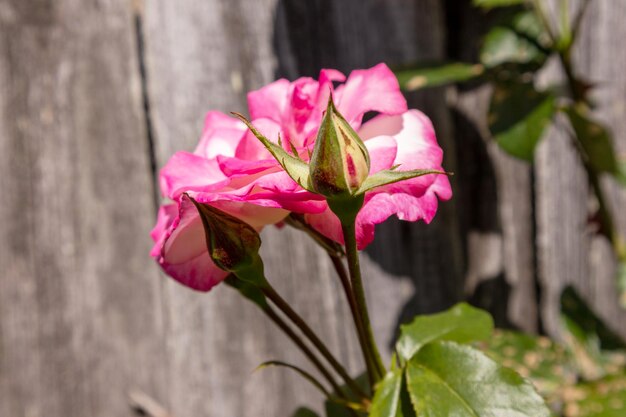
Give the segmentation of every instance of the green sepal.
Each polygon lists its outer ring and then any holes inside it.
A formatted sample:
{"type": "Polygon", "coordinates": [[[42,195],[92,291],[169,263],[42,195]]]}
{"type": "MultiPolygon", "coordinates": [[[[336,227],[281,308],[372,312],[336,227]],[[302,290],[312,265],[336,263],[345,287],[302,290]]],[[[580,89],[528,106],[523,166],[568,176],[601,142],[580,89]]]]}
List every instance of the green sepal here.
{"type": "Polygon", "coordinates": [[[265,277],[264,272],[264,266],[261,257],[257,254],[255,257],[254,262],[249,265],[234,272],[235,275],[241,280],[245,282],[253,285],[260,289],[268,288],[270,285],[265,277]]]}
{"type": "Polygon", "coordinates": [[[479,417],[484,416],[505,417],[509,416],[524,417],[549,417],[551,414],[543,399],[538,395],[531,383],[512,370],[499,365],[481,352],[473,348],[452,342],[433,342],[423,347],[407,364],[407,387],[415,412],[418,416],[441,417],[479,417]]]}
{"type": "Polygon", "coordinates": [[[257,267],[259,260],[258,252],[261,244],[260,236],[254,228],[240,219],[210,205],[198,202],[188,194],[184,193],[184,197],[189,199],[194,205],[201,219],[203,225],[208,253],[216,266],[223,270],[231,272],[250,269],[252,267],[257,267]]]}
{"type": "Polygon", "coordinates": [[[486,339],[492,334],[494,325],[492,317],[487,312],[473,307],[465,303],[460,303],[448,310],[437,314],[417,316],[411,323],[400,326],[400,336],[396,344],[396,349],[401,358],[409,361],[422,347],[431,342],[441,340],[452,341],[460,343],[468,343],[486,339]]]}
{"type": "Polygon", "coordinates": [[[235,112],[230,112],[243,122],[272,155],[291,178],[303,188],[309,191],[313,191],[310,182],[309,166],[297,156],[290,154],[281,147],[271,141],[258,131],[252,124],[252,123],[239,113],[235,112]]]}
{"type": "Polygon", "coordinates": [[[327,198],[327,202],[330,209],[339,219],[343,225],[348,225],[353,224],[359,211],[360,211],[364,203],[364,194],[359,194],[355,196],[349,196],[338,198],[327,198]]]}
{"type": "Polygon", "coordinates": [[[228,285],[236,290],[245,298],[252,302],[258,306],[263,310],[269,309],[269,305],[265,296],[259,287],[237,278],[233,273],[226,278],[224,282],[228,285]]]}
{"type": "Polygon", "coordinates": [[[370,159],[368,150],[362,140],[353,128],[335,107],[331,94],[329,98],[326,110],[318,131],[309,166],[311,184],[315,192],[328,198],[340,198],[354,195],[368,175],[370,168],[370,159]]]}
{"type": "Polygon", "coordinates": [[[380,171],[368,177],[363,183],[357,192],[357,196],[363,194],[375,188],[394,183],[426,175],[433,174],[453,175],[454,174],[438,170],[418,169],[419,170],[399,171],[395,170],[397,166],[393,169],[380,171]]]}

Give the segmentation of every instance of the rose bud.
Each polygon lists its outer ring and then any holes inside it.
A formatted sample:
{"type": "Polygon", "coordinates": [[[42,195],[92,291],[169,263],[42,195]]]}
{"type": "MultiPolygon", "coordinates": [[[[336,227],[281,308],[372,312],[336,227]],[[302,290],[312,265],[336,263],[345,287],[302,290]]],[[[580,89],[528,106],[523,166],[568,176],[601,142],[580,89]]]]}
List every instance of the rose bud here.
{"type": "Polygon", "coordinates": [[[310,162],[310,180],[314,191],[331,199],[356,195],[362,184],[368,176],[370,167],[369,154],[362,140],[341,114],[337,111],[331,95],[329,99],[326,111],[319,130],[310,162]]]}
{"type": "Polygon", "coordinates": [[[258,253],[261,243],[260,236],[254,228],[241,220],[207,204],[200,203],[187,195],[197,209],[203,224],[208,252],[216,266],[226,271],[236,273],[252,267],[259,259],[258,253]]]}

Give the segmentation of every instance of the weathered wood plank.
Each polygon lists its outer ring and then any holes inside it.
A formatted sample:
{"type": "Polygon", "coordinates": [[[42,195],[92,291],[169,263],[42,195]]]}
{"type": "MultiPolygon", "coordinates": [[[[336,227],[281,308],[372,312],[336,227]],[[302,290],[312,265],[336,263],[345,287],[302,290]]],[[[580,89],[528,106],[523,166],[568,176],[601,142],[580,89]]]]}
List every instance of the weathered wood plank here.
{"type": "MultiPolygon", "coordinates": [[[[316,76],[321,67],[333,67],[345,70],[369,66],[383,60],[397,63],[442,56],[441,11],[437,1],[361,2],[299,1],[226,2],[214,0],[200,3],[191,1],[176,2],[158,1],[145,3],[148,74],[159,167],[175,150],[192,148],[200,133],[203,114],[210,109],[245,110],[245,92],[272,81],[276,74],[293,79],[301,75],[316,76]]],[[[169,282],[165,286],[168,350],[171,361],[169,403],[177,415],[285,415],[301,403],[319,407],[319,396],[301,380],[281,370],[267,371],[249,378],[249,371],[261,361],[275,357],[306,363],[267,322],[225,288],[218,288],[210,295],[195,294],[169,282]]],[[[450,303],[449,287],[437,292],[453,264],[438,252],[449,253],[447,237],[440,238],[445,224],[428,228],[395,224],[381,229],[379,238],[387,243],[372,248],[371,258],[365,257],[367,284],[379,339],[386,344],[390,342],[400,311],[418,286],[420,297],[428,291],[429,297],[419,298],[422,310],[434,310],[450,303]],[[404,235],[407,245],[398,249],[412,262],[395,269],[383,260],[393,239],[404,235]],[[404,284],[398,285],[397,278],[405,279],[404,284]],[[417,281],[418,274],[426,276],[417,281]]],[[[268,229],[264,233],[263,253],[268,274],[279,289],[329,342],[332,349],[355,371],[361,369],[359,352],[341,292],[326,256],[296,231],[268,229]]],[[[441,98],[434,98],[437,105],[429,109],[433,113],[441,112],[441,98]]]]}
{"type": "MultiPolygon", "coordinates": [[[[625,336],[626,328],[623,324],[626,314],[619,306],[615,278],[615,261],[608,244],[603,237],[593,235],[588,225],[589,210],[594,204],[582,165],[569,139],[561,128],[545,139],[538,150],[536,170],[539,272],[543,295],[542,310],[548,332],[558,334],[559,319],[558,312],[558,298],[563,286],[573,284],[611,326],[625,336]]],[[[599,83],[595,96],[598,103],[597,115],[612,128],[617,148],[623,153],[626,146],[624,111],[626,80],[623,70],[625,57],[620,42],[626,32],[622,22],[626,14],[626,4],[606,0],[593,2],[583,24],[583,33],[576,50],[575,59],[579,72],[588,79],[599,83]]],[[[612,205],[613,212],[622,235],[626,232],[626,214],[623,210],[626,192],[608,178],[603,183],[612,205]]]]}
{"type": "Polygon", "coordinates": [[[126,393],[136,386],[157,397],[164,392],[165,370],[161,339],[159,282],[146,252],[151,247],[147,234],[151,226],[153,207],[141,101],[133,18],[128,1],[97,2],[0,0],[0,190],[2,197],[0,212],[0,416],[131,416],[126,393]]]}
{"type": "MultiPolygon", "coordinates": [[[[492,88],[488,85],[478,86],[470,85],[451,96],[451,104],[455,110],[455,127],[454,134],[458,150],[458,205],[464,208],[459,213],[465,239],[466,257],[466,278],[465,289],[472,302],[490,310],[494,314],[499,325],[514,326],[526,331],[537,331],[539,319],[535,289],[533,196],[530,165],[507,155],[492,139],[487,123],[487,116],[492,88]]],[[[451,59],[477,63],[482,38],[490,23],[486,14],[472,6],[470,0],[465,0],[448,6],[449,55],[451,59]]]]}
{"type": "MultiPolygon", "coordinates": [[[[178,2],[158,1],[146,3],[145,19],[148,73],[158,166],[162,166],[176,150],[192,149],[199,137],[205,112],[212,109],[245,111],[245,91],[273,80],[274,57],[272,50],[273,13],[276,1],[250,2],[227,2],[214,0],[205,2],[185,1],[178,2]]],[[[257,365],[268,359],[279,359],[308,365],[286,338],[250,305],[222,285],[209,294],[193,293],[167,279],[164,295],[166,302],[166,333],[170,363],[170,390],[166,401],[177,416],[219,416],[286,415],[301,402],[319,404],[320,396],[288,371],[272,368],[251,374],[257,365]]],[[[329,284],[328,265],[320,265],[318,258],[306,255],[316,250],[310,245],[301,247],[302,235],[282,232],[280,237],[268,230],[263,247],[266,259],[268,276],[302,313],[313,307],[318,321],[312,324],[327,338],[339,333],[333,328],[321,328],[322,313],[334,314],[334,303],[321,295],[329,284]],[[293,277],[310,276],[322,279],[310,281],[303,291],[293,277]],[[278,250],[275,245],[278,238],[283,241],[278,250]],[[286,261],[301,258],[305,261],[296,263],[286,261]]]]}

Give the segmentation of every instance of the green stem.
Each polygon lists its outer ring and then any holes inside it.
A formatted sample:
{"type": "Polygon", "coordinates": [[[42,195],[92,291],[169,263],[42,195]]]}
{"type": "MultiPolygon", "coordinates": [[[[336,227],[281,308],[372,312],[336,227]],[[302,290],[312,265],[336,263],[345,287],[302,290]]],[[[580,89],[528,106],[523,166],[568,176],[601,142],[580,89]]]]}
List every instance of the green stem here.
{"type": "Polygon", "coordinates": [[[344,248],[313,229],[307,224],[302,215],[292,213],[284,220],[287,224],[308,234],[321,247],[327,252],[338,275],[350,308],[351,314],[354,321],[359,343],[370,379],[370,387],[374,385],[373,374],[369,370],[374,369],[375,365],[374,357],[366,340],[366,333],[360,316],[357,307],[355,298],[351,286],[349,277],[342,260],[345,255],[344,248]]]}
{"type": "Polygon", "coordinates": [[[376,344],[370,321],[361,274],[357,246],[355,224],[354,219],[346,222],[342,221],[342,229],[344,237],[352,288],[355,299],[357,309],[364,328],[366,342],[374,362],[372,379],[376,382],[380,381],[385,374],[386,371],[376,344]]]}
{"type": "Polygon", "coordinates": [[[375,368],[375,360],[367,342],[366,332],[358,310],[355,296],[350,283],[350,279],[343,263],[341,259],[331,255],[330,257],[332,262],[339,277],[348,302],[356,329],[359,342],[361,348],[368,374],[370,385],[373,388],[375,382],[374,375],[370,370],[375,368]]]}
{"type": "Polygon", "coordinates": [[[347,398],[345,394],[335,380],[330,372],[325,367],[317,357],[304,342],[274,310],[270,307],[262,309],[268,317],[291,339],[331,385],[335,392],[343,398],[347,398]]]}
{"type": "Polygon", "coordinates": [[[341,246],[332,240],[326,237],[308,225],[301,214],[292,213],[284,219],[285,223],[293,227],[306,233],[321,247],[332,257],[342,258],[345,255],[341,246]]]}
{"type": "Polygon", "coordinates": [[[268,283],[267,285],[261,288],[264,294],[296,325],[319,351],[328,362],[336,371],[355,394],[363,399],[367,399],[367,395],[363,391],[349,375],[343,366],[337,360],[315,333],[308,325],[291,307],[268,283]]]}

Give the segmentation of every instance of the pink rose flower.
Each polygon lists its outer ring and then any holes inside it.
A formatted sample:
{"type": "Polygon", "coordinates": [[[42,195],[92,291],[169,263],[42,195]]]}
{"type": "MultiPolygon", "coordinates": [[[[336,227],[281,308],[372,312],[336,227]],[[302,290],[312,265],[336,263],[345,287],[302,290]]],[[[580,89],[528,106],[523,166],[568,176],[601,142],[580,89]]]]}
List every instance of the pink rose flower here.
{"type": "MultiPolygon", "coordinates": [[[[286,80],[279,80],[248,95],[248,103],[253,124],[268,138],[273,139],[280,133],[286,150],[293,145],[306,160],[308,152],[299,151],[304,148],[311,150],[331,91],[337,108],[363,140],[370,154],[371,163],[370,174],[399,165],[398,170],[428,169],[441,170],[443,152],[437,142],[433,126],[427,116],[417,110],[407,110],[407,103],[400,91],[396,77],[384,63],[370,69],[353,71],[347,78],[336,70],[322,70],[318,81],[308,78],[301,78],[291,83],[286,80]],[[370,111],[379,114],[362,124],[363,116],[370,111]],[[333,82],[346,82],[334,89],[333,82]]],[[[357,218],[356,231],[359,250],[365,248],[374,238],[375,226],[394,214],[402,220],[411,221],[423,220],[428,224],[437,212],[438,199],[449,200],[452,194],[448,177],[432,174],[374,189],[365,195],[365,203],[357,218]]],[[[340,243],[344,243],[340,222],[325,204],[324,211],[313,210],[303,211],[306,221],[319,232],[340,243]]],[[[248,157],[261,157],[268,154],[256,138],[248,136],[243,146],[249,151],[248,157]]]]}
{"type": "Polygon", "coordinates": [[[243,158],[237,148],[250,133],[243,123],[234,118],[218,112],[209,112],[206,117],[203,134],[198,145],[193,153],[177,152],[160,172],[160,186],[162,194],[175,203],[162,205],[159,211],[157,223],[151,233],[155,244],[151,253],[166,273],[184,285],[199,291],[207,291],[224,279],[229,274],[214,265],[207,250],[203,225],[195,207],[185,193],[201,203],[209,204],[240,219],[260,231],[265,225],[278,223],[291,211],[306,212],[323,210],[324,204],[321,198],[303,190],[283,171],[273,158],[263,159],[251,159],[243,158]]]}
{"type": "MultiPolygon", "coordinates": [[[[287,175],[264,147],[239,120],[218,112],[208,112],[200,142],[193,153],[177,152],[160,172],[161,193],[175,203],[161,207],[156,225],[151,234],[155,244],[151,253],[167,273],[183,284],[197,290],[208,291],[228,275],[212,263],[207,251],[202,224],[194,206],[183,193],[187,193],[199,202],[212,205],[248,223],[256,229],[279,222],[291,211],[304,214],[307,222],[324,235],[343,244],[340,224],[322,197],[302,189],[287,175]]],[[[398,170],[429,169],[441,170],[442,154],[429,119],[418,110],[409,110],[393,73],[382,63],[370,69],[353,71],[348,78],[336,70],[322,70],[318,81],[305,76],[293,82],[281,79],[247,95],[253,125],[270,139],[278,142],[279,134],[286,150],[295,148],[302,159],[308,160],[331,91],[338,109],[363,140],[370,154],[371,174],[400,164],[398,170]],[[365,123],[361,123],[366,112],[379,113],[365,123]],[[333,83],[346,82],[335,88],[333,83]]],[[[446,200],[451,197],[450,183],[445,175],[428,175],[374,189],[366,194],[364,206],[357,218],[357,238],[359,249],[363,248],[373,241],[375,225],[394,215],[403,220],[430,222],[436,213],[439,199],[446,200]]]]}

